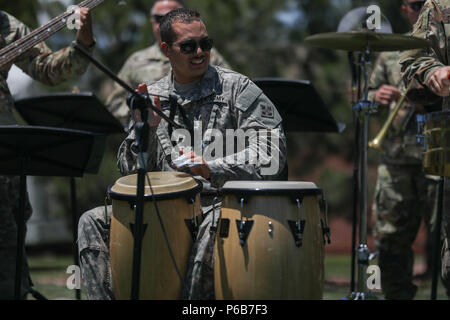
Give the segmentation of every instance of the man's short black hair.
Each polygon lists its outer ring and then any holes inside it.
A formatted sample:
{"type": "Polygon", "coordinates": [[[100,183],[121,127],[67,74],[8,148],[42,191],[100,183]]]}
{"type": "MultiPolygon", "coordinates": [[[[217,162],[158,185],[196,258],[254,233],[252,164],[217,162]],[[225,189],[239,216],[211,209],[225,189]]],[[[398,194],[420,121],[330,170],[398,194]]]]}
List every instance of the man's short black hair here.
{"type": "Polygon", "coordinates": [[[172,27],[174,22],[180,22],[188,24],[192,23],[194,21],[201,21],[200,14],[195,10],[190,9],[186,8],[179,8],[174,10],[173,10],[166,14],[162,19],[160,25],[160,29],[161,41],[172,45],[175,40],[175,34],[172,27]]]}

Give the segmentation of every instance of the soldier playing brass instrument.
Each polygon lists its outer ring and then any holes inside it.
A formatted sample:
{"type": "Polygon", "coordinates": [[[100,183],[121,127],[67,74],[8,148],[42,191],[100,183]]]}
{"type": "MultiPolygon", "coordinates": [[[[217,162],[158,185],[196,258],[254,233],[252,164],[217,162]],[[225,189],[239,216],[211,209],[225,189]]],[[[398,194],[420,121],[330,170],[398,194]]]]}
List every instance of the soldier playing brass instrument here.
{"type": "MultiPolygon", "coordinates": [[[[416,141],[417,127],[415,120],[415,114],[424,112],[424,107],[418,104],[413,104],[406,99],[389,127],[385,140],[381,146],[382,150],[378,172],[373,208],[375,222],[373,230],[376,248],[379,252],[379,264],[381,271],[381,281],[383,293],[387,299],[413,299],[418,288],[413,282],[413,272],[414,258],[412,246],[418,232],[422,218],[429,231],[431,227],[431,219],[434,211],[437,191],[437,182],[436,178],[425,175],[422,169],[422,148],[416,141]]],[[[400,52],[384,52],[379,56],[369,84],[369,98],[383,106],[390,107],[390,111],[399,102],[405,89],[401,76],[400,52]]],[[[417,21],[419,13],[424,1],[404,0],[401,9],[405,17],[413,24],[417,21]]],[[[431,267],[431,241],[427,240],[427,266],[431,267]]],[[[427,239],[431,239],[430,231],[427,239]]]]}

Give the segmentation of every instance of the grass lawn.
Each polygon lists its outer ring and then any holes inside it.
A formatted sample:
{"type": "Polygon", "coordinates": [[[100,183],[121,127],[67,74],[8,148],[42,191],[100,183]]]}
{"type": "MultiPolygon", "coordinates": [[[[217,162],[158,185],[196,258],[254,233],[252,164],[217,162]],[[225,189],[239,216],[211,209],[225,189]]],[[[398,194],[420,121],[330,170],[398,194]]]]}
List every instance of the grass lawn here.
{"type": "MultiPolygon", "coordinates": [[[[75,299],[75,290],[71,290],[66,287],[67,280],[71,275],[71,273],[66,273],[69,266],[73,264],[73,257],[69,255],[60,255],[44,254],[46,255],[32,256],[28,256],[32,279],[35,285],[35,289],[49,299],[75,299]]],[[[323,300],[339,300],[349,295],[350,291],[350,257],[345,255],[327,255],[325,259],[325,279],[323,300]]],[[[415,299],[422,300],[429,300],[431,292],[431,279],[414,281],[420,287],[415,299]]],[[[447,296],[441,282],[439,282],[438,295],[438,300],[446,300],[447,296]]],[[[422,257],[416,257],[416,264],[422,263],[422,257]]],[[[82,287],[82,300],[86,299],[85,295],[82,287]]],[[[377,297],[382,298],[381,293],[377,293],[377,297]]],[[[376,264],[376,259],[371,263],[376,264]]],[[[30,295],[28,299],[34,299],[30,295]]]]}

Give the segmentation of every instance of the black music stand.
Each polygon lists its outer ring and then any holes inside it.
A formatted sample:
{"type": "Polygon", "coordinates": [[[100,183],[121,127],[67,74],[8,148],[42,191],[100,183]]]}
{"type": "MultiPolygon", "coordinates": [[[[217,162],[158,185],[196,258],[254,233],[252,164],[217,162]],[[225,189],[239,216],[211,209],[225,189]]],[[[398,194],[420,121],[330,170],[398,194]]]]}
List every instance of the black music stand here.
{"type": "Polygon", "coordinates": [[[85,172],[97,172],[103,156],[105,141],[103,136],[89,132],[69,129],[62,129],[33,126],[24,126],[14,125],[12,126],[0,126],[0,175],[16,175],[20,176],[19,212],[16,218],[18,231],[15,284],[15,299],[19,300],[22,298],[21,293],[22,267],[25,237],[25,223],[24,219],[26,188],[26,176],[30,175],[39,176],[57,176],[80,177],[85,172]]]}
{"type": "MultiPolygon", "coordinates": [[[[58,93],[21,99],[15,102],[15,107],[19,114],[28,124],[38,126],[56,127],[87,131],[105,135],[110,134],[124,133],[125,131],[121,123],[115,118],[111,114],[93,93],[89,92],[82,93],[58,93]]],[[[78,251],[76,246],[77,236],[77,226],[79,217],[76,206],[76,185],[74,177],[70,177],[70,186],[73,230],[74,261],[75,265],[79,265],[78,251]]],[[[81,293],[79,289],[76,290],[76,299],[81,299],[81,293]]],[[[94,174],[99,170],[93,171],[84,172],[94,174]]]]}
{"type": "Polygon", "coordinates": [[[278,110],[283,120],[283,127],[286,132],[312,132],[335,133],[341,133],[345,128],[345,124],[341,123],[337,123],[328,110],[323,101],[311,83],[305,80],[290,80],[279,78],[255,78],[254,82],[274,104],[278,110]]]}
{"type": "Polygon", "coordinates": [[[124,133],[124,129],[120,122],[115,118],[111,114],[93,93],[88,92],[84,93],[57,93],[49,95],[45,95],[22,99],[15,101],[15,108],[23,119],[30,125],[34,125],[65,128],[88,131],[97,133],[108,134],[124,133]]]}

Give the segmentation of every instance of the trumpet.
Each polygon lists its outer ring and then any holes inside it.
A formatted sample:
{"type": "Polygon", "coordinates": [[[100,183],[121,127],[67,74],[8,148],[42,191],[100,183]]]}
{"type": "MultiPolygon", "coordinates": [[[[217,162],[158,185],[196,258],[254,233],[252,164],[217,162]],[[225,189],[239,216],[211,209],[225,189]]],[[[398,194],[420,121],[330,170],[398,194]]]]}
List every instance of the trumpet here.
{"type": "Polygon", "coordinates": [[[383,145],[383,144],[385,140],[389,129],[392,124],[392,123],[398,112],[403,105],[406,99],[406,90],[402,95],[396,106],[394,108],[390,114],[388,118],[379,132],[374,139],[369,142],[368,145],[369,147],[377,150],[382,151],[384,150],[383,145]]]}

